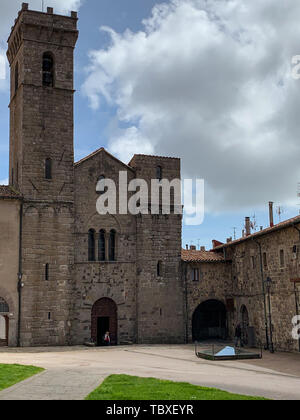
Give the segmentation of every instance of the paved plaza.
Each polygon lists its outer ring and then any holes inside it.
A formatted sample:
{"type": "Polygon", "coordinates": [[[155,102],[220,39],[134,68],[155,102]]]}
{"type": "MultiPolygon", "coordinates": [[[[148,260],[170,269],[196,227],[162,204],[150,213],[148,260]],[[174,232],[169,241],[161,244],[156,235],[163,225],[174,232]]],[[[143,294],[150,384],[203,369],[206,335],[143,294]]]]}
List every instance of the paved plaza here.
{"type": "Polygon", "coordinates": [[[45,368],[44,372],[10,388],[0,392],[0,400],[82,400],[104,380],[109,374],[126,374],[144,377],[153,377],[163,379],[188,382],[196,385],[214,387],[235,393],[264,397],[281,400],[291,399],[300,400],[300,354],[277,353],[273,355],[265,352],[262,360],[215,362],[197,359],[195,355],[193,346],[164,346],[136,346],[101,348],[72,347],[68,348],[0,349],[0,363],[13,364],[33,365],[45,368]]]}

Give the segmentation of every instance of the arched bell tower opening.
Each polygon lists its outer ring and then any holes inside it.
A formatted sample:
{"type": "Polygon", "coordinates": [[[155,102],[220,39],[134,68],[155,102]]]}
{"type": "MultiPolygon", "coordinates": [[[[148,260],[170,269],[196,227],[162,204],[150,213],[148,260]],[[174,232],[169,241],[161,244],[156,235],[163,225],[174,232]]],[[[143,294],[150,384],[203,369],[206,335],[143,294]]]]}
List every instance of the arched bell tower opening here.
{"type": "Polygon", "coordinates": [[[103,339],[106,332],[110,332],[111,341],[111,345],[117,345],[118,341],[118,312],[116,303],[112,300],[108,298],[102,298],[93,305],[91,318],[91,337],[93,342],[98,346],[102,346],[105,344],[103,339]]]}

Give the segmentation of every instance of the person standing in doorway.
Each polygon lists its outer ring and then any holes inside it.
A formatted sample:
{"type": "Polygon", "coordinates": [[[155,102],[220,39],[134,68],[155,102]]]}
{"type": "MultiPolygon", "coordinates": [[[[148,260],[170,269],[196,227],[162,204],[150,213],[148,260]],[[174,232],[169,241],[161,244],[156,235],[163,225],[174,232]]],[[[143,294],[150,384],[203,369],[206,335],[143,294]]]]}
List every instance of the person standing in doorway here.
{"type": "Polygon", "coordinates": [[[111,343],[110,332],[106,332],[105,336],[104,337],[104,342],[105,346],[110,346],[111,343]]]}

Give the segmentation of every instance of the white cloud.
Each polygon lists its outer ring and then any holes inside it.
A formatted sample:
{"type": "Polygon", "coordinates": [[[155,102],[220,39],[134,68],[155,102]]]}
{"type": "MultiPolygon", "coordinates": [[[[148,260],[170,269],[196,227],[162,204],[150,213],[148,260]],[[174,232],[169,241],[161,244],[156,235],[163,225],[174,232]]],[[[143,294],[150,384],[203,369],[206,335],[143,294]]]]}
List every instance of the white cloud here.
{"type": "Polygon", "coordinates": [[[5,179],[1,180],[0,181],[0,185],[8,185],[8,178],[5,179]]]}
{"type": "Polygon", "coordinates": [[[109,151],[114,155],[124,162],[129,162],[133,155],[141,153],[148,154],[152,155],[154,152],[154,148],[149,139],[143,138],[140,131],[135,127],[130,127],[119,137],[112,138],[108,146],[109,151]]]}
{"type": "Polygon", "coordinates": [[[293,0],[287,0],[283,3],[265,0],[174,0],[169,3],[155,6],[151,18],[144,21],[144,30],[136,33],[129,31],[119,34],[108,28],[102,28],[111,34],[111,45],[105,50],[91,51],[90,58],[89,74],[83,87],[83,93],[88,96],[94,110],[101,106],[101,100],[118,107],[118,119],[133,127],[110,141],[110,150],[126,156],[136,147],[139,152],[182,156],[184,174],[206,179],[207,208],[215,210],[257,206],[270,200],[286,203],[295,202],[297,182],[300,181],[298,125],[300,104],[300,81],[295,81],[291,76],[291,57],[300,53],[299,41],[300,33],[300,3],[293,0]]]}

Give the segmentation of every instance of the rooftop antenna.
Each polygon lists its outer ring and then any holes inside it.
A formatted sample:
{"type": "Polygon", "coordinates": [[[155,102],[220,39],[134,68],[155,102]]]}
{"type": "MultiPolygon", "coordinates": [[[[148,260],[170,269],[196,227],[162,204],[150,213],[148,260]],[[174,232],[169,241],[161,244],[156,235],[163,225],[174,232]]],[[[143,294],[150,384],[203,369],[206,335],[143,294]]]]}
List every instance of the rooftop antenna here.
{"type": "Polygon", "coordinates": [[[42,0],[42,12],[44,12],[44,0],[42,0]]]}
{"type": "Polygon", "coordinates": [[[237,238],[236,236],[237,228],[236,227],[231,228],[233,229],[234,235],[234,240],[238,239],[237,238]]]}
{"type": "Polygon", "coordinates": [[[278,206],[276,210],[277,213],[279,218],[279,222],[281,222],[281,216],[284,212],[284,209],[280,206],[278,206]]]}
{"type": "Polygon", "coordinates": [[[202,240],[198,239],[198,250],[200,250],[200,241],[202,240]]]}
{"type": "Polygon", "coordinates": [[[258,224],[257,226],[256,215],[255,213],[252,218],[252,220],[251,227],[254,232],[258,231],[257,230],[258,224]]]}

